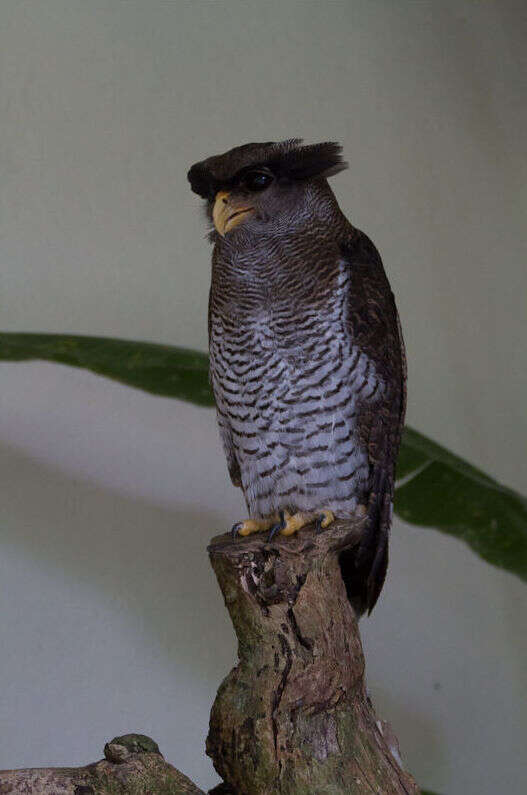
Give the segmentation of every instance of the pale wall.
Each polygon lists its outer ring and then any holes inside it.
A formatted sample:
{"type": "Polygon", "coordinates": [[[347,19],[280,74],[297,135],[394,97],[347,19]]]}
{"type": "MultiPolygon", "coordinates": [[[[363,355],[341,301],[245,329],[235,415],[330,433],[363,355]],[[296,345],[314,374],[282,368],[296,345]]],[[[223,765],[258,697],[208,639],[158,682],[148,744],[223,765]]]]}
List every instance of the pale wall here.
{"type": "MultiPolygon", "coordinates": [[[[418,2],[202,2],[37,0],[0,4],[0,324],[4,329],[95,334],[168,342],[205,349],[209,256],[197,197],[190,193],[184,176],[191,162],[243,142],[302,136],[308,141],[339,139],[352,165],[332,182],[346,214],[372,237],[382,253],[399,304],[409,355],[409,422],[506,482],[526,492],[525,218],[526,16],[523,3],[418,2]]],[[[105,739],[131,729],[152,734],[169,758],[204,787],[215,780],[203,752],[209,706],[218,683],[236,657],[233,636],[203,551],[208,537],[242,515],[241,499],[229,483],[211,412],[146,395],[78,371],[36,363],[1,366],[0,422],[2,498],[0,706],[0,766],[83,763],[99,757],[105,739]]],[[[527,720],[520,710],[522,625],[526,592],[517,579],[489,567],[452,539],[396,523],[388,583],[374,616],[363,624],[370,685],[381,715],[393,721],[410,767],[422,783],[449,795],[491,795],[524,792],[523,746],[527,720]]]]}

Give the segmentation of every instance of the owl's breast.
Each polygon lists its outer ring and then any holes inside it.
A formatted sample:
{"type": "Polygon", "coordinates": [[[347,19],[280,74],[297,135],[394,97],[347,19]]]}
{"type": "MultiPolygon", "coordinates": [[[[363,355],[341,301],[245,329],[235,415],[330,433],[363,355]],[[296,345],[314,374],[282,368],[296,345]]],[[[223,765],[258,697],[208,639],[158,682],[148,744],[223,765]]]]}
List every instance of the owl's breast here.
{"type": "Polygon", "coordinates": [[[253,515],[264,515],[278,509],[313,510],[329,504],[341,515],[353,512],[364,490],[368,474],[368,457],[360,439],[357,419],[360,400],[379,392],[378,379],[367,357],[352,345],[344,330],[321,317],[293,323],[288,331],[282,318],[271,319],[262,315],[231,334],[226,323],[212,316],[210,332],[211,378],[219,413],[228,421],[241,474],[244,492],[253,515]]]}

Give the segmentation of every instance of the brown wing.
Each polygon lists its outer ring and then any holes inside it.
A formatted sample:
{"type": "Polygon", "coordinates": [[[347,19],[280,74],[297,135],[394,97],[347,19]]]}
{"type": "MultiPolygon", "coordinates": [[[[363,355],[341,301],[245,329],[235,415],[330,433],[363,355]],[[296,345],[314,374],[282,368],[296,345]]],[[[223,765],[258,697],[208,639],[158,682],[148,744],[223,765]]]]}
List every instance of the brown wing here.
{"type": "Polygon", "coordinates": [[[366,235],[358,230],[354,230],[342,247],[342,253],[351,270],[349,308],[349,331],[353,341],[370,359],[383,386],[375,399],[366,397],[360,402],[357,420],[361,442],[368,449],[369,465],[369,479],[366,500],[368,521],[359,549],[342,553],[341,568],[350,599],[360,612],[372,610],[382,589],[388,564],[388,537],[391,520],[395,475],[395,466],[403,427],[406,401],[406,361],[400,324],[393,294],[385,274],[381,259],[375,247],[366,235]]]}

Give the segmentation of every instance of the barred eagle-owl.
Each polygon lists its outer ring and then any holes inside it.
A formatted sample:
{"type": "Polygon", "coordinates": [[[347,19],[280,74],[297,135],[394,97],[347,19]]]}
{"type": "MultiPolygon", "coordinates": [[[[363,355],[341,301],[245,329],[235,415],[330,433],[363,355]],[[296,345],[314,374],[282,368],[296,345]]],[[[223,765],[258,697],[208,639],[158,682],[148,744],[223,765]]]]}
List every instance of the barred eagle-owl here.
{"type": "Polygon", "coordinates": [[[341,552],[340,562],[349,597],[359,612],[371,611],[381,591],[386,573],[396,462],[405,412],[405,355],[398,314],[380,256],[369,238],[345,218],[326,179],[345,168],[338,143],[323,143],[305,146],[299,138],[280,142],[246,144],[193,165],[188,175],[192,190],[204,198],[213,227],[212,278],[209,307],[210,372],[222,440],[232,481],[243,490],[250,518],[234,525],[240,536],[261,530],[291,534],[313,520],[323,529],[335,519],[362,513],[367,517],[359,550],[341,552]]]}

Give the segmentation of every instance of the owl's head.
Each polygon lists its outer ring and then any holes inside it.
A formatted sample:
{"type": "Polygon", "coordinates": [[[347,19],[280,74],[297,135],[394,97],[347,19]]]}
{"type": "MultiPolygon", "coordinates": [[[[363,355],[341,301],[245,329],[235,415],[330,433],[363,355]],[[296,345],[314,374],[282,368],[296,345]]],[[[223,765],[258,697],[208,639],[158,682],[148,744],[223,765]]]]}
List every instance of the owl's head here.
{"type": "Polygon", "coordinates": [[[223,238],[235,230],[247,230],[255,233],[289,228],[308,219],[317,209],[317,204],[328,192],[326,178],[344,170],[348,165],[342,160],[341,146],[334,141],[302,146],[302,139],[292,139],[281,142],[251,143],[234,148],[223,154],[210,157],[192,166],[187,174],[192,190],[207,201],[207,212],[217,231],[223,238]]]}

